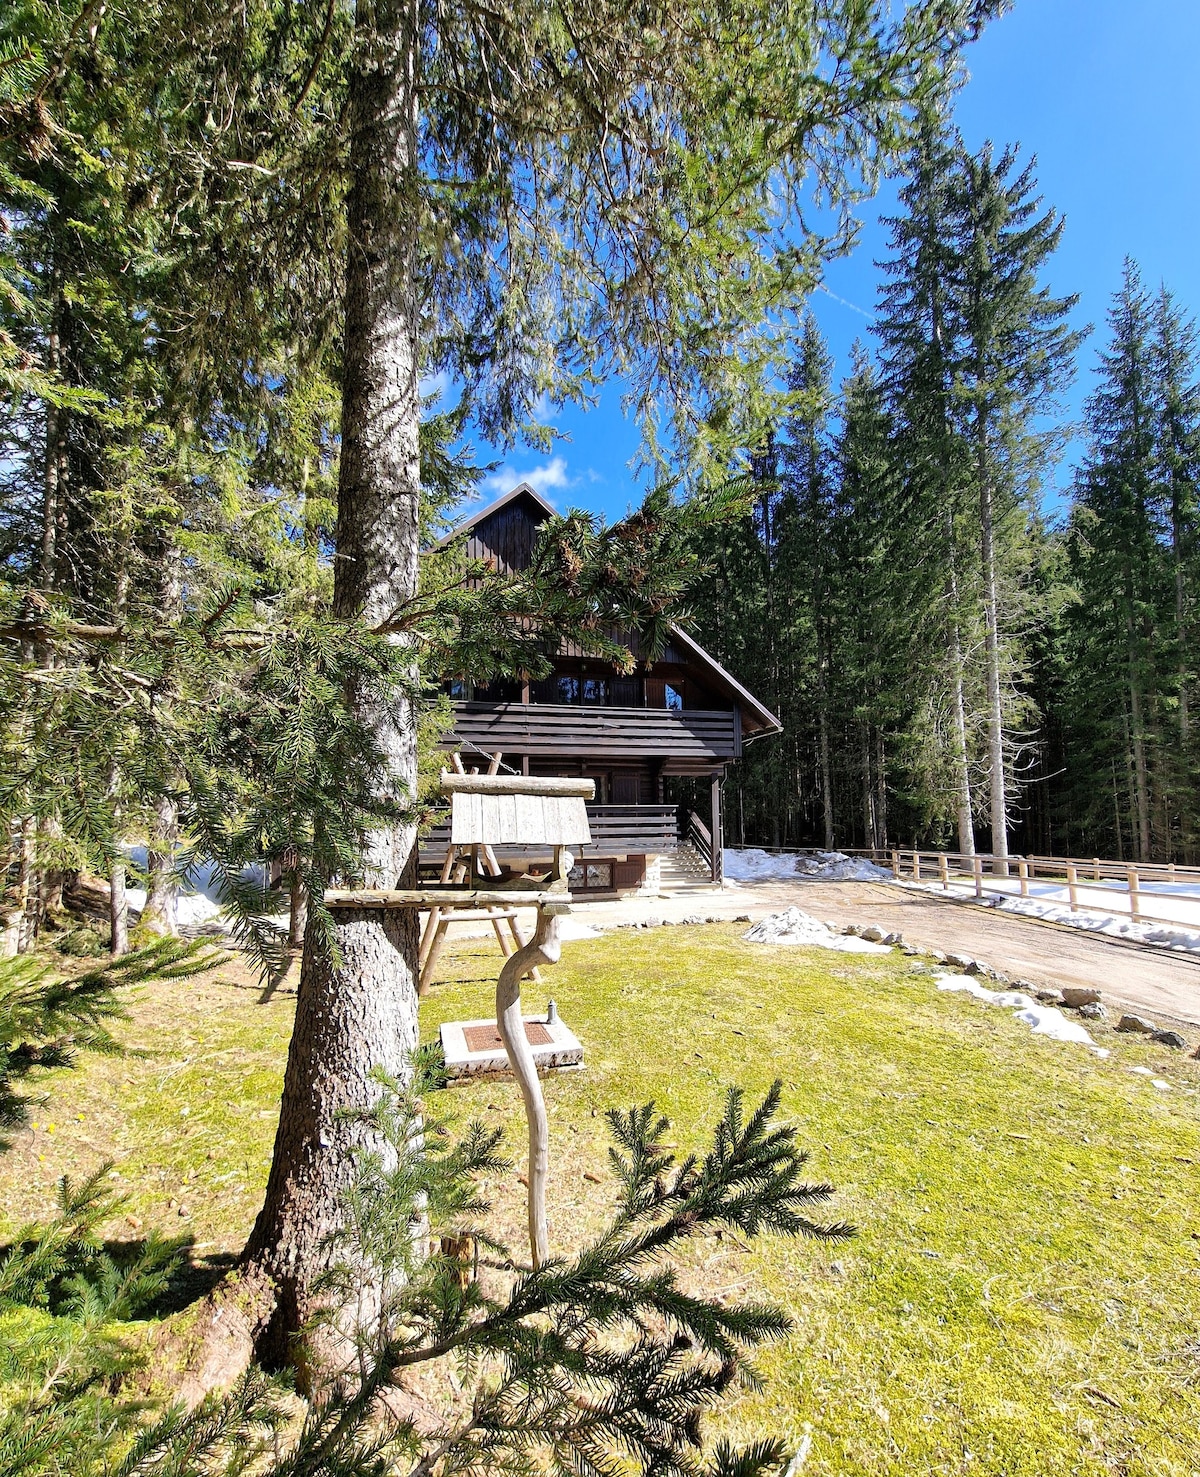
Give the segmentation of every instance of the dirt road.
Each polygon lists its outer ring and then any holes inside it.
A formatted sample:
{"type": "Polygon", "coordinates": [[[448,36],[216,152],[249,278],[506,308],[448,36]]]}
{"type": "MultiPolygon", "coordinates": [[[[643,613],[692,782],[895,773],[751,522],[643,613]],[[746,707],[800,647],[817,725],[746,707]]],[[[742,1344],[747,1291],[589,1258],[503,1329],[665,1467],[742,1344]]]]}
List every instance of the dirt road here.
{"type": "Polygon", "coordinates": [[[1200,1026],[1200,960],[1156,949],[883,883],[806,881],[733,884],[721,890],[668,898],[589,904],[577,909],[581,918],[599,923],[655,917],[677,921],[687,916],[731,918],[745,912],[755,919],[791,905],[837,925],[875,923],[885,930],[897,930],[913,945],[972,956],[997,969],[1042,986],[1087,985],[1098,987],[1109,1004],[1131,1006],[1165,1024],[1200,1026]]]}

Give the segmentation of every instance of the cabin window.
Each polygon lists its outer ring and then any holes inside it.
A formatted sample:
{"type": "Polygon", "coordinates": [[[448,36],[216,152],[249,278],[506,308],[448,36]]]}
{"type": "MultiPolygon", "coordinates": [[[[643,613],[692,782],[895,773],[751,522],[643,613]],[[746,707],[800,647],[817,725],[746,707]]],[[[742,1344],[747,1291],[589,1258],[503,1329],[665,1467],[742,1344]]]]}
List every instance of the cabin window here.
{"type": "Polygon", "coordinates": [[[677,687],[669,683],[664,683],[665,707],[669,710],[682,711],[684,707],[682,686],[677,687]]]}
{"type": "Polygon", "coordinates": [[[586,704],[603,705],[608,703],[609,697],[609,683],[607,679],[587,677],[582,680],[582,702],[586,704]]]}
{"type": "Polygon", "coordinates": [[[571,704],[578,703],[580,699],[580,680],[577,676],[565,675],[559,675],[555,680],[555,694],[554,701],[565,704],[571,704]]]}
{"type": "Polygon", "coordinates": [[[476,685],[474,689],[474,699],[479,702],[496,703],[519,702],[521,698],[522,684],[506,679],[496,679],[485,685],[476,685]]]}
{"type": "Polygon", "coordinates": [[[453,700],[466,701],[470,699],[471,694],[470,685],[465,679],[456,678],[449,681],[447,685],[449,697],[453,700]]]}
{"type": "Polygon", "coordinates": [[[593,891],[611,891],[613,887],[613,863],[609,861],[578,863],[571,869],[568,878],[568,885],[573,892],[593,891]]]}

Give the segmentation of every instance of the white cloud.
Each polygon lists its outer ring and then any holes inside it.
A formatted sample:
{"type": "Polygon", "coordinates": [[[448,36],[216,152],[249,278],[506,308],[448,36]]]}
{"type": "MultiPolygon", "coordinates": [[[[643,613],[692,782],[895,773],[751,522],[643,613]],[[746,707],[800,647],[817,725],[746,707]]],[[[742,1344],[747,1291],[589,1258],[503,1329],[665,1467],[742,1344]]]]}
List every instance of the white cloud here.
{"type": "Polygon", "coordinates": [[[452,380],[448,371],[442,370],[433,375],[422,378],[419,385],[419,393],[423,399],[435,394],[437,398],[430,409],[435,412],[442,409],[452,385],[452,380]]]}
{"type": "Polygon", "coordinates": [[[529,469],[519,471],[510,465],[505,465],[486,478],[483,484],[484,492],[494,496],[500,496],[510,491],[520,483],[528,483],[535,491],[553,501],[548,495],[556,490],[566,490],[574,486],[575,480],[568,475],[566,459],[561,456],[554,456],[547,462],[529,469]]]}
{"type": "Polygon", "coordinates": [[[546,391],[542,391],[538,396],[531,410],[531,419],[538,424],[545,425],[551,424],[561,415],[561,407],[554,405],[546,391]]]}

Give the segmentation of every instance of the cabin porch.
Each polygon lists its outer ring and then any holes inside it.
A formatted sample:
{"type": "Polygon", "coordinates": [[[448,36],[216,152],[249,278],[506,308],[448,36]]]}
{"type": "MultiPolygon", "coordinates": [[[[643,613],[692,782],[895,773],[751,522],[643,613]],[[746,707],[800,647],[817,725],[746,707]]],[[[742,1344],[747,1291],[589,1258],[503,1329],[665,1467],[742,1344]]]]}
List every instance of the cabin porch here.
{"type": "MultiPolygon", "coordinates": [[[[675,804],[658,802],[632,804],[588,803],[587,808],[592,844],[581,848],[571,880],[571,892],[584,896],[608,896],[637,892],[656,894],[721,884],[720,843],[714,849],[712,819],[675,804]]],[[[436,824],[419,842],[419,867],[428,876],[440,872],[450,840],[449,818],[436,824]]],[[[549,863],[549,854],[541,855],[536,847],[500,846],[492,849],[506,874],[517,875],[549,863]]],[[[719,776],[714,776],[712,791],[720,836],[719,776]]]]}

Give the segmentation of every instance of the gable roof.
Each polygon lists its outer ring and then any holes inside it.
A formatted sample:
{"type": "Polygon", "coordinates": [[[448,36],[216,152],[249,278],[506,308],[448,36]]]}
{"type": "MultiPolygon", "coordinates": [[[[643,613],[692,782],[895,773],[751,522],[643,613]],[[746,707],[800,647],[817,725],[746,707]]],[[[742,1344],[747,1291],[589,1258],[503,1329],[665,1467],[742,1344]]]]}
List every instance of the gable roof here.
{"type": "Polygon", "coordinates": [[[533,504],[536,512],[535,522],[539,523],[550,517],[556,516],[556,509],[527,482],[521,482],[504,495],[481,508],[454,526],[452,530],[436,543],[433,547],[442,547],[518,500],[526,499],[533,504]]]}
{"type": "MultiPolygon", "coordinates": [[[[742,710],[744,742],[749,742],[758,737],[782,731],[782,722],[698,642],[672,622],[670,629],[672,641],[703,669],[711,683],[742,710]]],[[[501,497],[484,506],[455,526],[435,547],[440,547],[469,531],[510,505],[523,499],[530,504],[534,522],[539,524],[547,518],[556,516],[556,509],[527,482],[522,482],[501,497]]]]}

